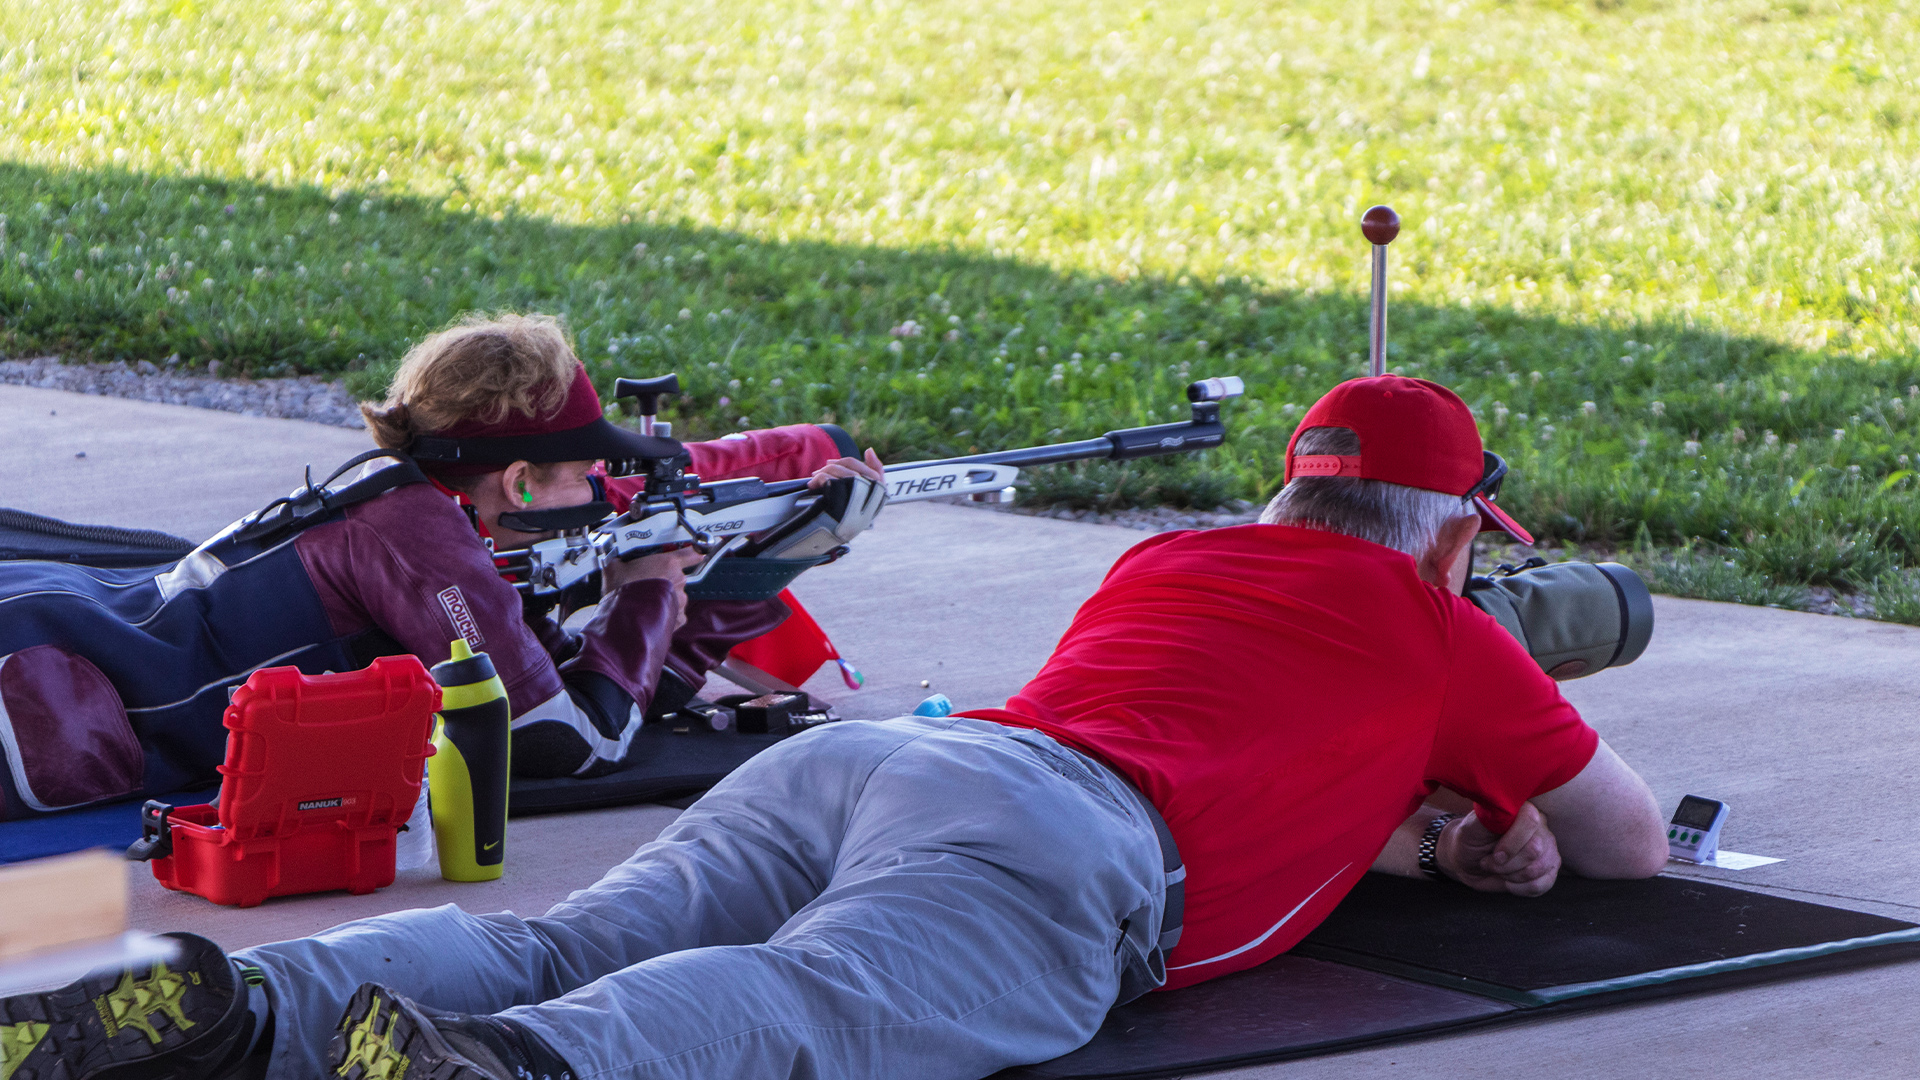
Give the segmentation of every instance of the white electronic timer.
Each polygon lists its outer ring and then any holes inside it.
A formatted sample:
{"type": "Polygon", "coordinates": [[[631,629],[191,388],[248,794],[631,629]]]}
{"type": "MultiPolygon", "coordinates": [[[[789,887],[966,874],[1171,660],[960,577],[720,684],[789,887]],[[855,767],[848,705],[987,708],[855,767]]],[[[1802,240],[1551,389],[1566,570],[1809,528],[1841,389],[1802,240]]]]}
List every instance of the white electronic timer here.
{"type": "Polygon", "coordinates": [[[1670,857],[1697,863],[1711,863],[1717,855],[1721,830],[1730,810],[1726,803],[1689,794],[1683,797],[1671,821],[1668,834],[1670,857]]]}

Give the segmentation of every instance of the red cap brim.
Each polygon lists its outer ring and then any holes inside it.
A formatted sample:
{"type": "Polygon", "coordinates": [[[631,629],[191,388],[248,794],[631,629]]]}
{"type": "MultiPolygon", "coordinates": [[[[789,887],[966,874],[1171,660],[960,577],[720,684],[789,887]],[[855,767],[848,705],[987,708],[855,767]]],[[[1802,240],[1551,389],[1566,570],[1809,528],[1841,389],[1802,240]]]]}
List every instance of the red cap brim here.
{"type": "Polygon", "coordinates": [[[1534,538],[1523,528],[1501,509],[1483,495],[1475,495],[1474,501],[1479,509],[1484,527],[1482,531],[1503,531],[1522,544],[1530,546],[1534,545],[1534,538]]]}

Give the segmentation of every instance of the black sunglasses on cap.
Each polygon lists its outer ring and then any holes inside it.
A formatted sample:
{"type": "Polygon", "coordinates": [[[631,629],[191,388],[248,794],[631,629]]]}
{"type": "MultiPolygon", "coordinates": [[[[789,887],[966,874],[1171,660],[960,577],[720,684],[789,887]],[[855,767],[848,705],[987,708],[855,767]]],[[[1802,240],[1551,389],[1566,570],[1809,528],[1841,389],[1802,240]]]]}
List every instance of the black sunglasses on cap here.
{"type": "Polygon", "coordinates": [[[1462,497],[1468,499],[1482,495],[1490,501],[1496,500],[1508,469],[1506,462],[1498,455],[1490,451],[1483,450],[1483,478],[1462,497]]]}

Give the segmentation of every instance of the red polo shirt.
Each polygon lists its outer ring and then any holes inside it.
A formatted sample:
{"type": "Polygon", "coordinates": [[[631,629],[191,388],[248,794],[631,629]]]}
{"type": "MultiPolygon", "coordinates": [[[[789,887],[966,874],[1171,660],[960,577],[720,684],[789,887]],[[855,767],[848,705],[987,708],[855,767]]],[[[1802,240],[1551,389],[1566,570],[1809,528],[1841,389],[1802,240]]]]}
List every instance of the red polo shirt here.
{"type": "Polygon", "coordinates": [[[967,714],[1041,730],[1105,759],[1145,792],[1167,819],[1188,871],[1184,934],[1168,961],[1170,989],[1252,967],[1289,948],[1323,919],[1368,868],[1396,826],[1441,784],[1469,796],[1491,828],[1505,829],[1522,802],[1571,780],[1593,755],[1599,739],[1511,636],[1469,602],[1421,582],[1408,555],[1344,535],[1286,526],[1249,526],[1156,536],[1126,552],[1078,613],[1045,668],[1004,708],[967,714]]]}

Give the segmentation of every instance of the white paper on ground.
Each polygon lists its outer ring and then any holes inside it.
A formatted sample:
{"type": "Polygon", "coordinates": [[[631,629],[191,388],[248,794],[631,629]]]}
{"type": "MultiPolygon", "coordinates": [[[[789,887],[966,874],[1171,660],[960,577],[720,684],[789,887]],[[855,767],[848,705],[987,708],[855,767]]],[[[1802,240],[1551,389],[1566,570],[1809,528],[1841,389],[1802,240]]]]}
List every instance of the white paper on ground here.
{"type": "Polygon", "coordinates": [[[1780,862],[1783,859],[1721,850],[1709,865],[1731,870],[1741,870],[1780,862]]]}
{"type": "Polygon", "coordinates": [[[1671,861],[1692,865],[1712,866],[1718,868],[1732,870],[1740,870],[1758,867],[1783,861],[1779,858],[1770,857],[1720,850],[1711,861],[1699,862],[1673,857],[1671,861]]]}

